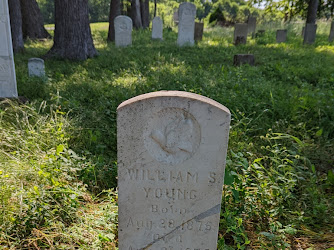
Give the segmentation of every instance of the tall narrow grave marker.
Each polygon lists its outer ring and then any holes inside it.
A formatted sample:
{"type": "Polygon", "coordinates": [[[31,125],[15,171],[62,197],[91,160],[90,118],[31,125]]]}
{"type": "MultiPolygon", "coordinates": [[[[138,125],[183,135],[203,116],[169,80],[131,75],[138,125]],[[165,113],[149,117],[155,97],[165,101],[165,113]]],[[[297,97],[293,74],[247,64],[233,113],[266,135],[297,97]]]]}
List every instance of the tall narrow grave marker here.
{"type": "Polygon", "coordinates": [[[248,25],[248,33],[253,35],[254,33],[255,35],[256,27],[256,19],[257,21],[256,17],[249,16],[248,19],[247,23],[248,25]]]}
{"type": "Polygon", "coordinates": [[[332,21],[330,31],[329,38],[329,42],[333,42],[334,38],[334,21],[332,21]]]}
{"type": "Polygon", "coordinates": [[[152,22],[152,39],[158,39],[162,40],[163,38],[163,22],[160,17],[154,17],[153,21],[152,22]]]}
{"type": "Polygon", "coordinates": [[[127,16],[119,15],[121,16],[117,16],[114,20],[115,34],[115,45],[118,47],[126,47],[132,45],[132,30],[133,26],[132,19],[127,16]]]}
{"type": "Polygon", "coordinates": [[[248,24],[244,23],[237,23],[236,25],[235,23],[234,38],[234,43],[235,45],[242,44],[246,44],[247,40],[248,28],[248,24]]]}
{"type": "Polygon", "coordinates": [[[183,2],[185,3],[180,4],[178,12],[179,16],[178,33],[178,37],[177,42],[179,46],[190,45],[194,45],[194,33],[195,25],[196,7],[194,4],[187,2],[183,2]]]}
{"type": "Polygon", "coordinates": [[[304,39],[303,43],[306,44],[313,44],[315,42],[316,36],[317,25],[315,24],[307,23],[305,27],[304,34],[304,39]]]}
{"type": "Polygon", "coordinates": [[[203,36],[204,27],[204,23],[195,22],[195,26],[194,37],[195,41],[201,41],[203,36]]]}
{"type": "Polygon", "coordinates": [[[119,250],[140,249],[190,249],[213,250],[217,249],[217,242],[225,161],[227,148],[230,119],[230,112],[226,107],[208,98],[198,95],[185,92],[173,91],[163,91],[138,96],[122,103],[118,108],[117,129],[118,148],[119,226],[119,250]]]}
{"type": "Polygon", "coordinates": [[[13,54],[12,41],[11,34],[9,13],[8,4],[7,0],[0,0],[0,97],[12,97],[16,98],[18,97],[16,81],[15,68],[13,54]]]}

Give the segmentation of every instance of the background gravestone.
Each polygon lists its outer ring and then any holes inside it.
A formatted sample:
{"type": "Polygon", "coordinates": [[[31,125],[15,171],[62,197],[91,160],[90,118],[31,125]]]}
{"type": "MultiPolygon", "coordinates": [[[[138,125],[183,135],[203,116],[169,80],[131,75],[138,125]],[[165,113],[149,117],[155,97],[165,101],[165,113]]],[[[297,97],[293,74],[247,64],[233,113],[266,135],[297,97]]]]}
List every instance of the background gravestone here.
{"type": "Polygon", "coordinates": [[[333,42],[334,38],[334,21],[332,21],[330,31],[329,38],[329,42],[333,42]]]}
{"type": "Polygon", "coordinates": [[[173,20],[176,25],[178,25],[179,21],[179,14],[177,9],[173,14],[173,20]]]}
{"type": "Polygon", "coordinates": [[[195,41],[201,41],[203,36],[204,24],[204,23],[195,22],[195,26],[194,37],[195,41]]]}
{"type": "Polygon", "coordinates": [[[178,35],[178,37],[177,42],[179,46],[190,45],[194,45],[194,33],[195,25],[196,7],[194,4],[187,2],[180,4],[178,13],[179,13],[178,35]]]}
{"type": "Polygon", "coordinates": [[[15,69],[13,53],[11,33],[10,25],[9,12],[7,0],[0,0],[0,97],[12,97],[16,98],[18,97],[16,81],[15,69]]]}
{"type": "Polygon", "coordinates": [[[254,55],[250,54],[238,54],[234,56],[234,58],[233,65],[236,66],[240,66],[246,64],[253,66],[254,66],[255,62],[255,60],[254,55]]]}
{"type": "Polygon", "coordinates": [[[307,25],[306,23],[304,34],[304,42],[302,43],[307,44],[313,44],[315,42],[316,36],[317,25],[315,24],[308,23],[307,25]]]}
{"type": "Polygon", "coordinates": [[[28,61],[28,68],[29,76],[32,77],[32,76],[43,77],[45,76],[45,69],[44,60],[39,58],[30,58],[28,61]]]}
{"type": "Polygon", "coordinates": [[[256,28],[256,19],[257,21],[256,17],[249,16],[248,19],[247,23],[248,25],[248,33],[251,34],[255,34],[256,28]]]}
{"type": "Polygon", "coordinates": [[[138,96],[122,103],[117,110],[118,170],[119,238],[119,250],[140,249],[190,249],[213,250],[217,249],[218,228],[219,224],[225,161],[227,148],[230,119],[230,112],[226,107],[208,98],[199,95],[177,91],[162,91],[138,96]]]}
{"type": "Polygon", "coordinates": [[[236,23],[234,29],[234,43],[235,45],[242,44],[246,44],[247,40],[248,28],[248,24],[244,23],[236,23]]]}
{"type": "Polygon", "coordinates": [[[158,39],[162,40],[163,38],[163,22],[160,17],[154,17],[153,21],[152,22],[152,39],[158,39]]]}
{"type": "Polygon", "coordinates": [[[121,15],[119,16],[118,16],[114,19],[115,35],[115,45],[118,47],[124,47],[132,45],[132,29],[133,27],[132,20],[130,17],[121,15]]]}
{"type": "Polygon", "coordinates": [[[278,43],[282,43],[286,42],[287,38],[287,31],[286,29],[284,30],[277,30],[276,35],[276,42],[278,43]]]}
{"type": "Polygon", "coordinates": [[[302,37],[304,37],[305,31],[305,26],[303,26],[302,29],[302,37]]]}

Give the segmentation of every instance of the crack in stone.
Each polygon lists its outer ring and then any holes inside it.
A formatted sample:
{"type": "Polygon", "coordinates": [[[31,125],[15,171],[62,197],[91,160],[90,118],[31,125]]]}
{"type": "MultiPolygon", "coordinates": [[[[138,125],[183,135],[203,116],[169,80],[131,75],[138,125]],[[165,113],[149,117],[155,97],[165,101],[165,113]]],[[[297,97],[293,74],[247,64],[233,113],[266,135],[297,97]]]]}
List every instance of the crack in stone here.
{"type": "Polygon", "coordinates": [[[220,209],[221,205],[219,204],[211,208],[204,212],[203,212],[196,216],[190,219],[178,226],[174,229],[168,233],[164,235],[153,241],[146,246],[142,248],[138,249],[141,250],[145,250],[149,249],[152,245],[169,235],[170,235],[176,231],[184,225],[192,220],[194,220],[198,221],[208,217],[215,214],[220,213],[220,209]]]}

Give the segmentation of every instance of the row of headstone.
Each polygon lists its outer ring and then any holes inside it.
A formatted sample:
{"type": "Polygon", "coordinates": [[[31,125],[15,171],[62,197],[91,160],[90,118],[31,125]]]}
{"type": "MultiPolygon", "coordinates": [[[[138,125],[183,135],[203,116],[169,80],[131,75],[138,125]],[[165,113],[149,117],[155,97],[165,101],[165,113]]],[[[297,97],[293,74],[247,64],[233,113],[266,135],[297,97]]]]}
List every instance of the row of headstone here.
{"type": "Polygon", "coordinates": [[[8,3],[7,0],[0,0],[0,97],[17,98],[18,96],[17,90],[15,69],[13,53],[11,33],[8,3]]]}
{"type": "MultiPolygon", "coordinates": [[[[195,26],[196,7],[194,4],[187,2],[180,4],[178,12],[179,27],[177,43],[179,46],[190,45],[194,45],[194,40],[201,40],[203,35],[203,29],[204,25],[201,23],[197,23],[195,26]]],[[[115,45],[118,47],[124,47],[132,45],[132,32],[133,26],[131,18],[121,15],[116,17],[114,21],[115,37],[115,45]]],[[[152,39],[163,39],[163,23],[160,17],[155,17],[152,22],[152,39]]]]}

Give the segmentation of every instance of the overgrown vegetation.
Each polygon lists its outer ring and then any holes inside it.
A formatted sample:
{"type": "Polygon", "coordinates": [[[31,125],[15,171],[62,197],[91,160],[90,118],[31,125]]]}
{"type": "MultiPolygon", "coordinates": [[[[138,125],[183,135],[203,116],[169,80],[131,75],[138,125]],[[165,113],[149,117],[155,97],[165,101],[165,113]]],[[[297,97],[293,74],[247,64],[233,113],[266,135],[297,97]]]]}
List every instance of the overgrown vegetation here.
{"type": "Polygon", "coordinates": [[[302,46],[301,28],[289,28],[289,39],[287,44],[275,44],[273,26],[261,37],[249,40],[249,45],[236,47],[232,45],[232,30],[219,28],[207,30],[203,41],[192,47],[178,48],[175,43],[177,35],[172,31],[165,31],[163,42],[151,41],[149,31],[135,31],[133,47],[120,49],[106,42],[108,23],[93,24],[94,41],[100,55],[84,62],[75,62],[51,60],[46,61],[47,76],[43,79],[27,78],[27,58],[43,56],[51,46],[51,41],[26,43],[26,53],[15,57],[19,94],[31,99],[29,104],[22,105],[9,101],[1,101],[0,113],[0,246],[4,248],[113,249],[117,246],[117,194],[115,190],[117,181],[116,136],[116,108],[123,101],[139,94],[161,90],[183,90],[207,96],[225,105],[231,110],[232,118],[218,243],[219,249],[308,249],[327,249],[334,246],[333,192],[334,188],[333,159],[334,119],[334,50],[332,44],[327,42],[328,24],[321,24],[318,38],[315,46],[302,46]],[[254,53],[257,66],[232,67],[233,55],[237,53],[254,53]]]}

